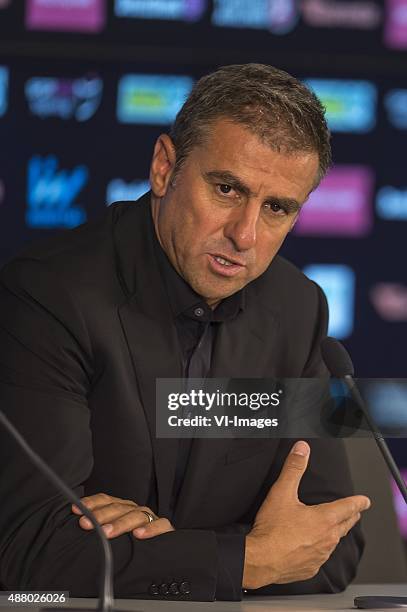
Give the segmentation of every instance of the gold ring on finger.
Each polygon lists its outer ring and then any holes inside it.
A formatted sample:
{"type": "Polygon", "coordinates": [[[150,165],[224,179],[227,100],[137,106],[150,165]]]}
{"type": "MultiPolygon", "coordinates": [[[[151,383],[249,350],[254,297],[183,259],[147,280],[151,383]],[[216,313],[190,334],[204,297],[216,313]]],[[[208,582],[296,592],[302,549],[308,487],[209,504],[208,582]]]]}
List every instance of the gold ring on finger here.
{"type": "Polygon", "coordinates": [[[150,523],[152,523],[155,519],[155,518],[152,513],[149,512],[145,510],[141,510],[141,512],[147,516],[149,524],[150,523]]]}

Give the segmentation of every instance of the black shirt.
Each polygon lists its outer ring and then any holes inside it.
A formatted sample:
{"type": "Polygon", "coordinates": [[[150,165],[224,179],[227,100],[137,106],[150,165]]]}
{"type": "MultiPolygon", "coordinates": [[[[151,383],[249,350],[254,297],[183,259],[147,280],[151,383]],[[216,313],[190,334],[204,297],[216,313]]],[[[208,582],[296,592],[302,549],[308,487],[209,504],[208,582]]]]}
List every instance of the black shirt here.
{"type": "MultiPolygon", "coordinates": [[[[213,349],[218,328],[223,322],[235,319],[244,308],[245,302],[245,293],[243,289],[223,300],[212,310],[207,304],[176,271],[162,248],[154,231],[154,246],[159,268],[169,300],[176,327],[183,367],[184,378],[206,378],[210,371],[213,349]]],[[[244,534],[234,534],[217,533],[219,560],[216,593],[216,599],[239,600],[241,591],[244,560],[245,538],[244,534]]],[[[180,438],[171,506],[173,510],[183,480],[193,440],[189,438],[180,438]]]]}

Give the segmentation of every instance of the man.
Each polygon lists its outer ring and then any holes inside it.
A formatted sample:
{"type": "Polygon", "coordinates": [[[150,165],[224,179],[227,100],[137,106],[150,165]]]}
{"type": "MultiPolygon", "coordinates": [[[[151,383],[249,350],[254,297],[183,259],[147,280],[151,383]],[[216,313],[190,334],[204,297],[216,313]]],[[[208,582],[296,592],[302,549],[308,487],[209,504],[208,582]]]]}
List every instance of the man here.
{"type": "MultiPolygon", "coordinates": [[[[200,80],[177,117],[171,136],[162,133],[155,145],[150,174],[151,191],[137,203],[121,203],[111,207],[101,223],[81,227],[39,247],[32,247],[4,268],[1,275],[1,404],[17,427],[95,513],[111,541],[114,556],[116,596],[203,600],[240,599],[243,588],[271,594],[333,592],[343,589],[354,576],[363,546],[357,522],[370,501],[353,493],[340,441],[244,440],[169,440],[155,437],[155,379],[159,377],[326,377],[318,346],[326,332],[327,308],[321,289],[276,254],[309,195],[330,164],[329,136],[319,100],[294,78],[267,65],[226,66],[200,80]]],[[[69,505],[20,454],[13,442],[2,432],[2,493],[0,580],[4,588],[69,590],[72,596],[97,596],[101,556],[96,535],[78,509],[69,505]]]]}

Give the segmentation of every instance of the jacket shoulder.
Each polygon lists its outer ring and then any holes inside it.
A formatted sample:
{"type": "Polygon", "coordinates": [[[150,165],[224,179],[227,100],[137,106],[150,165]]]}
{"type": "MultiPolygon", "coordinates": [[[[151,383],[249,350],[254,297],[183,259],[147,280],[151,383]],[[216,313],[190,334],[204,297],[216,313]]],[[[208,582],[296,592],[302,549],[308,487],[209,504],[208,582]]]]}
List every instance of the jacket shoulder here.
{"type": "Polygon", "coordinates": [[[121,218],[131,213],[132,209],[138,207],[132,202],[118,202],[107,209],[104,215],[97,222],[89,222],[71,230],[65,230],[49,239],[28,246],[3,266],[0,272],[0,280],[6,284],[20,283],[34,285],[41,278],[47,276],[49,281],[68,288],[80,287],[96,281],[108,280],[116,276],[115,265],[115,250],[113,236],[115,226],[120,222],[121,218]]]}

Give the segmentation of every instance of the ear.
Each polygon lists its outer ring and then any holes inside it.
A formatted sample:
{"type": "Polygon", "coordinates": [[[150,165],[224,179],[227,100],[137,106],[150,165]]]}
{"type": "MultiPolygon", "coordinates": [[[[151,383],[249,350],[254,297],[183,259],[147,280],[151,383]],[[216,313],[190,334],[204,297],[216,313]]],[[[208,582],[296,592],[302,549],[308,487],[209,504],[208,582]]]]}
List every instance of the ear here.
{"type": "Polygon", "coordinates": [[[150,175],[149,177],[151,188],[155,196],[162,197],[166,194],[175,165],[176,157],[175,148],[171,139],[167,134],[161,134],[156,141],[150,168],[150,175]]]}

